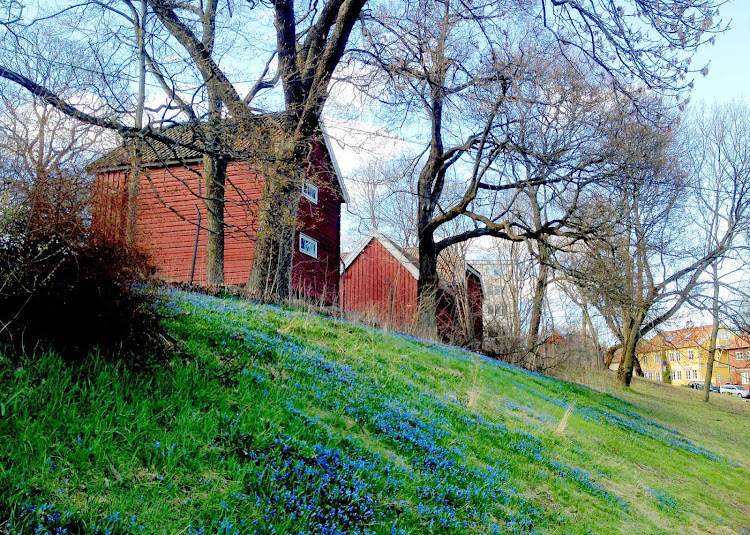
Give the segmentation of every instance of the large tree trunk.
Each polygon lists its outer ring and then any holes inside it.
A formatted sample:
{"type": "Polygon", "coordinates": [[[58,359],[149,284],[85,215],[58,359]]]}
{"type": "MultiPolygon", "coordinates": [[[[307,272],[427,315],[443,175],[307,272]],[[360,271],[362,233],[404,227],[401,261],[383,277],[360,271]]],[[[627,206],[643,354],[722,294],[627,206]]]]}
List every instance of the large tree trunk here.
{"type": "Polygon", "coordinates": [[[252,267],[248,280],[246,291],[249,298],[264,301],[282,301],[291,297],[295,230],[301,189],[294,180],[276,178],[272,180],[266,180],[259,212],[258,230],[252,267]]]}
{"type": "MultiPolygon", "coordinates": [[[[438,335],[437,321],[436,321],[439,278],[437,270],[437,251],[434,239],[434,229],[431,224],[433,219],[436,203],[435,199],[439,197],[440,193],[435,191],[441,189],[445,171],[441,169],[440,160],[443,150],[441,133],[435,129],[429,157],[420,173],[418,184],[417,228],[419,259],[418,301],[418,314],[417,331],[420,336],[430,339],[436,339],[438,335]]],[[[438,109],[434,114],[433,123],[440,123],[442,110],[438,109]]]]}
{"type": "Polygon", "coordinates": [[[527,356],[532,357],[531,369],[536,369],[537,363],[538,350],[541,342],[540,337],[542,315],[547,288],[549,281],[549,252],[547,246],[540,240],[538,253],[539,267],[535,284],[526,346],[527,346],[527,356]]]}
{"type": "Polygon", "coordinates": [[[610,367],[614,359],[615,353],[616,355],[617,350],[623,348],[622,344],[619,343],[609,347],[604,354],[604,368],[607,369],[610,367]]]}
{"type": "Polygon", "coordinates": [[[532,352],[536,352],[539,342],[544,301],[546,294],[546,289],[548,284],[549,272],[549,268],[545,263],[541,263],[539,271],[536,281],[532,301],[532,305],[527,342],[528,351],[532,352]]]}
{"type": "Polygon", "coordinates": [[[638,342],[640,338],[640,327],[643,320],[643,314],[638,312],[633,316],[629,317],[626,321],[623,327],[623,340],[622,355],[618,371],[617,378],[619,386],[629,387],[631,383],[636,361],[636,351],[638,342]]]}
{"type": "MultiPolygon", "coordinates": [[[[209,285],[220,285],[224,283],[225,214],[225,190],[227,162],[208,155],[203,156],[203,170],[206,189],[206,203],[207,214],[206,223],[207,232],[206,243],[206,280],[209,285]]],[[[220,144],[220,131],[222,127],[222,101],[220,93],[216,87],[208,83],[210,78],[205,78],[209,105],[208,121],[205,144],[216,151],[220,144]]],[[[206,3],[202,18],[203,31],[202,42],[208,53],[212,55],[215,38],[216,10],[219,0],[210,0],[206,3]]]]}
{"type": "Polygon", "coordinates": [[[292,286],[293,259],[295,248],[295,236],[298,212],[308,155],[308,144],[305,138],[299,142],[299,131],[285,131],[282,138],[275,141],[276,158],[271,162],[258,165],[265,179],[259,208],[258,229],[252,266],[247,283],[246,294],[252,299],[275,302],[291,298],[292,286]]]}
{"type": "Polygon", "coordinates": [[[718,265],[715,261],[712,265],[713,283],[712,309],[713,321],[708,355],[707,360],[706,373],[704,381],[703,401],[707,403],[709,401],[711,381],[713,372],[713,365],[716,352],[716,344],[719,327],[719,290],[720,288],[718,274],[718,265]]]}
{"type": "Polygon", "coordinates": [[[137,247],[138,233],[138,215],[139,211],[138,204],[138,197],[140,189],[141,173],[141,163],[140,140],[137,139],[133,141],[133,149],[131,155],[130,173],[128,177],[127,204],[127,210],[125,234],[125,244],[129,249],[133,249],[137,247]]]}
{"type": "MultiPolygon", "coordinates": [[[[131,158],[131,169],[128,184],[126,228],[125,242],[128,248],[133,249],[137,247],[138,232],[137,228],[138,212],[138,197],[140,189],[141,173],[141,142],[138,138],[133,143],[131,158]]],[[[147,9],[147,4],[145,0],[141,0],[139,17],[135,17],[135,11],[133,11],[133,21],[138,57],[138,89],[136,105],[134,127],[139,129],[143,128],[143,120],[145,101],[145,87],[146,61],[144,31],[143,25],[145,20],[147,9]]]]}
{"type": "Polygon", "coordinates": [[[225,236],[224,214],[225,204],[224,200],[227,163],[204,154],[203,160],[204,178],[206,189],[206,199],[205,203],[207,210],[206,227],[207,231],[206,242],[206,283],[213,285],[220,285],[224,283],[224,258],[225,236]]]}
{"type": "Polygon", "coordinates": [[[417,287],[418,301],[418,317],[417,332],[419,336],[430,339],[437,339],[438,333],[436,316],[437,312],[437,300],[439,289],[439,278],[437,272],[437,254],[432,234],[433,233],[420,233],[419,244],[419,278],[417,287]]]}

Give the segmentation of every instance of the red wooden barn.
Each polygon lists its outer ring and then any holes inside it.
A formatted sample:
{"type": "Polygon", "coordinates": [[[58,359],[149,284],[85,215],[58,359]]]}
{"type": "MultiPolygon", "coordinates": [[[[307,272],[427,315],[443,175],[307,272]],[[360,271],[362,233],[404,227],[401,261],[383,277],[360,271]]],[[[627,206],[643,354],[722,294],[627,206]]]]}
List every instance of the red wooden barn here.
{"type": "MultiPolygon", "coordinates": [[[[340,302],[343,312],[360,314],[363,319],[373,320],[384,327],[406,332],[414,332],[417,320],[417,282],[420,274],[417,248],[401,248],[377,230],[373,230],[346,256],[341,271],[340,302]]],[[[450,248],[442,252],[438,259],[439,286],[437,320],[439,333],[444,340],[451,343],[475,342],[477,346],[481,345],[482,333],[482,282],[479,273],[450,248]]]]}
{"type": "MultiPolygon", "coordinates": [[[[150,140],[142,150],[142,170],[138,196],[137,243],[140,250],[149,254],[158,274],[168,280],[189,281],[197,232],[198,240],[194,282],[206,281],[206,219],[205,190],[201,152],[180,146],[173,147],[150,140]]],[[[337,299],[339,278],[341,205],[349,199],[325,132],[322,128],[320,135],[311,141],[311,155],[300,202],[293,263],[293,288],[302,296],[332,303],[337,299]]],[[[225,193],[225,283],[242,284],[246,282],[251,268],[257,231],[257,204],[265,180],[252,164],[238,159],[228,163],[225,193]]],[[[132,148],[127,143],[96,161],[88,168],[96,177],[92,206],[92,230],[113,240],[122,240],[125,235],[132,148]]],[[[166,135],[184,142],[196,144],[194,131],[186,126],[178,126],[162,131],[166,135]]],[[[249,142],[232,133],[234,145],[246,146],[249,142]]],[[[271,143],[267,138],[260,142],[267,146],[271,143]]]]}

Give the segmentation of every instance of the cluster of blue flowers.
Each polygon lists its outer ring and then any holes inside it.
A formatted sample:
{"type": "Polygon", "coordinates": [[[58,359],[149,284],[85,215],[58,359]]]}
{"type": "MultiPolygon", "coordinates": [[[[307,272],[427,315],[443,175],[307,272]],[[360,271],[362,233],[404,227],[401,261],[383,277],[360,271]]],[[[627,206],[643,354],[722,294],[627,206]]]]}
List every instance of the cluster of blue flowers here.
{"type": "MultiPolygon", "coordinates": [[[[319,408],[351,418],[365,431],[383,440],[407,464],[396,465],[376,455],[365,454],[357,438],[349,437],[348,453],[319,443],[311,454],[300,453],[307,448],[300,439],[281,434],[274,439],[273,447],[260,448],[245,442],[251,434],[242,432],[240,418],[235,415],[225,415],[222,434],[215,444],[227,451],[242,452],[250,473],[247,491],[238,501],[251,505],[257,516],[248,527],[248,534],[263,526],[276,527],[304,526],[316,533],[365,533],[375,520],[391,524],[396,534],[400,529],[393,517],[416,521],[426,528],[458,530],[481,526],[489,532],[531,533],[551,522],[554,517],[528,503],[510,483],[506,463],[493,459],[479,469],[468,464],[465,445],[451,422],[465,420],[465,409],[408,384],[402,385],[405,396],[390,400],[374,387],[368,374],[340,361],[340,357],[323,348],[311,347],[295,337],[274,332],[242,329],[230,322],[213,327],[242,334],[234,340],[261,363],[280,358],[296,382],[282,406],[307,428],[325,439],[327,428],[318,418],[307,415],[303,408],[311,403],[319,408]],[[404,487],[414,484],[418,503],[398,499],[404,487]],[[346,500],[333,506],[323,499],[323,495],[346,500]]],[[[266,388],[267,375],[259,370],[248,372],[246,367],[238,373],[254,377],[242,383],[248,387],[266,388]]],[[[202,314],[201,296],[188,296],[196,314],[202,314]]],[[[226,301],[222,306],[237,307],[237,314],[248,305],[226,301]]]]}
{"type": "MultiPolygon", "coordinates": [[[[209,298],[198,294],[171,292],[168,311],[177,315],[189,312],[210,327],[211,337],[223,332],[217,351],[217,372],[258,395],[276,406],[305,430],[304,436],[291,436],[273,425],[260,433],[238,413],[225,415],[213,446],[223,462],[239,463],[244,474],[243,489],[224,496],[212,520],[188,527],[188,533],[292,533],[369,534],[375,526],[386,527],[395,535],[407,534],[406,526],[420,526],[422,531],[442,532],[535,533],[567,521],[559,514],[543,510],[522,496],[508,469],[511,461],[535,467],[525,471],[541,480],[551,477],[570,484],[584,493],[624,512],[629,506],[597,481],[600,475],[563,465],[534,434],[513,430],[499,421],[468,411],[458,395],[436,394],[418,383],[377,374],[377,370],[360,368],[355,360],[348,364],[330,350],[313,346],[279,328],[287,320],[305,315],[285,308],[209,298]],[[342,438],[340,429],[334,432],[317,413],[345,419],[363,433],[342,438]],[[476,452],[461,438],[465,433],[495,444],[492,451],[476,452]],[[377,440],[392,457],[370,453],[364,441],[377,440]],[[285,392],[279,397],[279,370],[284,370],[285,392]],[[387,388],[377,388],[376,381],[391,381],[387,388]],[[386,392],[402,392],[397,398],[388,398],[386,392]]],[[[669,429],[647,420],[614,398],[595,408],[581,402],[573,411],[580,418],[615,427],[633,435],[649,437],[710,458],[716,457],[669,429]]],[[[481,359],[512,371],[518,387],[543,400],[566,409],[576,395],[540,374],[529,374],[480,355],[405,336],[405,340],[430,347],[431,351],[472,362],[481,359]]],[[[544,424],[555,419],[529,403],[521,404],[508,400],[498,406],[500,412],[544,424]]],[[[402,367],[409,374],[409,363],[402,367]]]]}
{"type": "Polygon", "coordinates": [[[72,532],[78,532],[78,525],[70,511],[60,512],[52,504],[36,504],[25,502],[21,504],[20,513],[20,518],[16,525],[10,523],[6,528],[6,533],[11,534],[31,533],[47,535],[48,534],[64,534],[72,532]]]}
{"type": "Polygon", "coordinates": [[[678,517],[680,517],[678,504],[676,500],[664,492],[665,491],[652,489],[647,488],[647,491],[653,496],[656,501],[659,508],[668,512],[673,513],[678,517]]]}

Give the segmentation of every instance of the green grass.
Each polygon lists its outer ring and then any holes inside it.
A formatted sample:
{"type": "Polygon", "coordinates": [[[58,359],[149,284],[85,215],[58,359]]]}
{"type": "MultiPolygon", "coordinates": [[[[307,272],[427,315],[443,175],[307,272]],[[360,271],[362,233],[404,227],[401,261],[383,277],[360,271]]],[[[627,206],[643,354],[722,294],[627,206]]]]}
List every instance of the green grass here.
{"type": "Polygon", "coordinates": [[[671,533],[737,533],[750,526],[750,467],[744,435],[750,427],[750,403],[716,395],[708,406],[699,401],[699,393],[636,380],[631,390],[615,390],[610,373],[579,376],[589,387],[532,374],[464,351],[286,309],[171,291],[164,309],[171,334],[182,341],[183,353],[166,367],[140,372],[95,358],[80,367],[65,365],[53,354],[39,355],[17,367],[0,362],[0,533],[54,533],[57,527],[71,533],[671,533]]]}

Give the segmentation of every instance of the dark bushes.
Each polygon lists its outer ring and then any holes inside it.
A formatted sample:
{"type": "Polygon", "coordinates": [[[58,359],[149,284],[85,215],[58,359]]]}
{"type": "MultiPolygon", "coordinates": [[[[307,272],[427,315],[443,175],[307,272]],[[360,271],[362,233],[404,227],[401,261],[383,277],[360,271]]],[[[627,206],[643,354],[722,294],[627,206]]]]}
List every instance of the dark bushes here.
{"type": "Polygon", "coordinates": [[[59,220],[51,225],[49,219],[42,226],[28,214],[0,227],[0,344],[7,346],[17,355],[42,348],[54,349],[70,359],[83,357],[96,347],[109,356],[127,355],[131,358],[152,357],[163,352],[166,341],[155,310],[155,294],[146,287],[150,271],[145,256],[121,246],[91,238],[86,226],[76,219],[59,220]]]}

